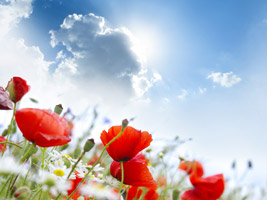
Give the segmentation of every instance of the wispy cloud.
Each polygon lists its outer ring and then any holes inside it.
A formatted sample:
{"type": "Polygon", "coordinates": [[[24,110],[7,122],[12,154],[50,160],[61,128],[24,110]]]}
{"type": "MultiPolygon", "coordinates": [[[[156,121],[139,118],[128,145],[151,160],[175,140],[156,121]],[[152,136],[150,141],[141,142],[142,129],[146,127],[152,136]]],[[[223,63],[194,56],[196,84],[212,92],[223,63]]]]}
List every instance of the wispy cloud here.
{"type": "Polygon", "coordinates": [[[185,96],[189,96],[187,95],[189,94],[187,90],[183,89],[181,90],[181,94],[177,96],[178,98],[178,99],[183,100],[187,97],[185,96]]]}
{"type": "Polygon", "coordinates": [[[233,72],[222,73],[220,72],[214,72],[210,73],[207,77],[207,79],[211,79],[213,82],[218,84],[222,86],[222,87],[226,87],[229,88],[238,83],[241,81],[241,78],[233,73],[233,72]]]}
{"type": "Polygon", "coordinates": [[[202,94],[206,93],[207,92],[207,88],[203,88],[199,87],[199,93],[202,94]]]}

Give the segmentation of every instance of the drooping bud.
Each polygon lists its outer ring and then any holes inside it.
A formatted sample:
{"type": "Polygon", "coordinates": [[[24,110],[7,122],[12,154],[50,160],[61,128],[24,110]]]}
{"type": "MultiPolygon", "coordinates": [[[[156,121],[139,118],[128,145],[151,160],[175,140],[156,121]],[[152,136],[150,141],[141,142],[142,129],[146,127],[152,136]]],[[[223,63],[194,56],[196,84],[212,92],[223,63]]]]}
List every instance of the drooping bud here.
{"type": "Polygon", "coordinates": [[[9,93],[9,99],[15,103],[21,100],[22,97],[29,91],[30,87],[25,80],[19,77],[13,77],[8,83],[6,89],[9,93]]]}
{"type": "Polygon", "coordinates": [[[29,198],[31,194],[31,190],[26,186],[21,186],[23,187],[20,187],[15,191],[14,196],[16,199],[24,200],[29,199],[29,198]]]}
{"type": "Polygon", "coordinates": [[[122,129],[125,129],[127,126],[129,122],[127,119],[124,119],[122,122],[122,129]]]}
{"type": "MultiPolygon", "coordinates": [[[[5,142],[7,140],[2,136],[0,136],[0,142],[5,142]]],[[[0,152],[2,152],[4,147],[4,144],[0,144],[0,152]]],[[[6,148],[5,149],[6,151],[6,148]]]]}
{"type": "Polygon", "coordinates": [[[13,108],[13,104],[9,97],[8,93],[3,89],[5,88],[0,87],[0,110],[12,110],[13,108]]]}
{"type": "Polygon", "coordinates": [[[63,108],[62,104],[59,104],[55,106],[54,111],[56,113],[59,115],[62,113],[63,109],[63,108]]]}
{"type": "Polygon", "coordinates": [[[93,148],[95,144],[94,139],[88,139],[85,144],[84,147],[84,152],[88,152],[93,148]]]}
{"type": "Polygon", "coordinates": [[[252,161],[250,160],[248,160],[248,167],[250,170],[253,166],[252,161]]]}
{"type": "Polygon", "coordinates": [[[232,164],[231,168],[234,169],[236,168],[236,162],[235,159],[232,163],[232,164]]]}

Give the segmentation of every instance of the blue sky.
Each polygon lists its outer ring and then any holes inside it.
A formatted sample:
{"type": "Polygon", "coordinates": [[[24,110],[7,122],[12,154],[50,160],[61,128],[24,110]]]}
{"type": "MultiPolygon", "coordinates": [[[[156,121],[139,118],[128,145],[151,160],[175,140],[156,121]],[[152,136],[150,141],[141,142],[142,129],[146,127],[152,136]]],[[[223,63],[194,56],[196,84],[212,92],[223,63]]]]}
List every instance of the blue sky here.
{"type": "MultiPolygon", "coordinates": [[[[40,99],[38,107],[47,108],[60,102],[67,107],[71,107],[77,114],[88,105],[98,104],[100,112],[103,116],[108,116],[115,125],[123,118],[137,117],[132,125],[138,128],[152,132],[158,138],[173,138],[176,134],[185,139],[190,138],[194,139],[179,148],[181,155],[202,160],[205,164],[209,174],[223,172],[230,178],[230,167],[232,160],[238,159],[241,169],[246,163],[249,158],[254,162],[255,168],[248,176],[248,183],[266,185],[267,152],[265,145],[266,141],[267,97],[266,65],[267,39],[267,1],[229,1],[207,0],[203,1],[191,0],[170,1],[150,0],[144,1],[100,0],[96,1],[66,0],[57,1],[35,0],[17,0],[12,2],[0,1],[0,24],[2,28],[0,32],[0,83],[4,86],[13,75],[24,77],[33,86],[28,96],[40,99]]],[[[21,106],[36,106],[25,100],[21,106]]]]}

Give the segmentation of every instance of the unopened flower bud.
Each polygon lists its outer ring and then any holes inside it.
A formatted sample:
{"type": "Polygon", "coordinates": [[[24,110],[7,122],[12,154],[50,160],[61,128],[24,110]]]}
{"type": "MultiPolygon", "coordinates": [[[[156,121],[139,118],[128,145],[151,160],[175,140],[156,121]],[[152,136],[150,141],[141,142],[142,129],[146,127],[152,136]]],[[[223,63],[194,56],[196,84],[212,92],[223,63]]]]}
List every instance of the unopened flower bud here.
{"type": "Polygon", "coordinates": [[[234,169],[236,168],[236,162],[235,159],[232,163],[232,164],[231,168],[234,169]]]}
{"type": "Polygon", "coordinates": [[[129,123],[127,119],[124,119],[122,122],[122,129],[126,128],[128,124],[129,123]]]}
{"type": "Polygon", "coordinates": [[[30,87],[25,80],[19,77],[13,77],[8,83],[6,89],[9,93],[9,99],[15,103],[21,100],[22,97],[29,91],[30,87]]]}
{"type": "Polygon", "coordinates": [[[161,151],[161,154],[160,152],[158,156],[161,158],[163,158],[164,155],[161,151]]]}
{"type": "Polygon", "coordinates": [[[7,136],[8,132],[8,129],[6,129],[2,132],[2,136],[5,136],[3,137],[7,136]]]}
{"type": "Polygon", "coordinates": [[[15,191],[14,196],[17,200],[18,199],[24,200],[29,199],[29,198],[31,194],[31,190],[26,186],[21,186],[23,187],[20,187],[15,191]]]}
{"type": "Polygon", "coordinates": [[[88,152],[93,148],[95,144],[94,139],[88,139],[85,144],[84,147],[84,152],[88,152]]]}
{"type": "Polygon", "coordinates": [[[250,170],[253,166],[252,161],[250,160],[248,160],[248,167],[250,170]]]}
{"type": "Polygon", "coordinates": [[[56,113],[59,115],[62,113],[63,109],[63,108],[62,104],[59,104],[55,106],[54,111],[56,113]]]}
{"type": "Polygon", "coordinates": [[[153,149],[149,148],[147,149],[146,150],[147,154],[148,153],[152,151],[152,150],[153,149]]]}

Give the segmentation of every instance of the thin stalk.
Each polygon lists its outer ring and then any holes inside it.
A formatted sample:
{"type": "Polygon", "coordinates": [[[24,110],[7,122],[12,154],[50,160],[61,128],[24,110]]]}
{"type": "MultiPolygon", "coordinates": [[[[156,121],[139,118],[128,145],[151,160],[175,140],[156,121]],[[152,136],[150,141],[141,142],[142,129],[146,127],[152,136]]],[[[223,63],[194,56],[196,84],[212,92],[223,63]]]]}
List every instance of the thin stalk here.
{"type": "Polygon", "coordinates": [[[5,142],[0,142],[0,144],[2,144],[6,143],[10,145],[13,145],[19,148],[24,148],[22,147],[17,144],[6,140],[5,142]]]}
{"type": "Polygon", "coordinates": [[[79,157],[78,159],[73,166],[71,171],[70,172],[67,177],[67,179],[69,179],[71,175],[80,161],[82,159],[86,152],[84,150],[83,152],[79,157]]]}
{"type": "Polygon", "coordinates": [[[11,132],[12,127],[15,114],[16,108],[16,103],[14,103],[13,113],[10,124],[8,128],[7,138],[6,139],[3,150],[2,151],[2,157],[3,157],[6,147],[6,146],[8,142],[9,137],[11,132]]]}
{"type": "Polygon", "coordinates": [[[121,195],[122,185],[123,187],[124,175],[123,162],[124,161],[120,161],[121,165],[121,179],[119,192],[117,198],[119,200],[121,195]]]}

